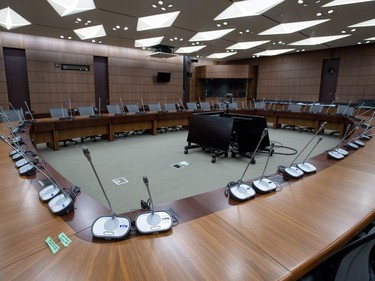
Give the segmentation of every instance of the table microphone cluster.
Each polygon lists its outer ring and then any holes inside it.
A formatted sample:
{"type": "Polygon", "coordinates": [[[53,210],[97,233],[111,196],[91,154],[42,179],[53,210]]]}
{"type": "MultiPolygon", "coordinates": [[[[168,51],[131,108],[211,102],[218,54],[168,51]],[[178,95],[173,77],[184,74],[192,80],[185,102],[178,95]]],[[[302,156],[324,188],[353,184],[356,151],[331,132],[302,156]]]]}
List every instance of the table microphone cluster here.
{"type": "Polygon", "coordinates": [[[257,151],[264,138],[268,134],[268,130],[266,127],[263,131],[259,141],[256,148],[253,153],[243,173],[241,178],[236,182],[231,182],[227,184],[225,191],[225,195],[229,195],[231,199],[241,202],[254,198],[256,195],[256,193],[268,193],[276,190],[276,184],[272,181],[265,177],[264,176],[269,160],[269,159],[273,152],[273,143],[269,150],[268,156],[263,172],[261,176],[258,180],[254,181],[251,186],[243,182],[243,179],[249,167],[250,163],[254,163],[254,158],[257,151]]]}
{"type": "MultiPolygon", "coordinates": [[[[109,199],[93,164],[88,147],[82,147],[83,152],[89,162],[108,204],[111,214],[110,216],[102,216],[95,220],[91,228],[93,237],[95,238],[109,240],[118,240],[125,239],[128,235],[131,229],[132,223],[128,217],[124,216],[117,216],[113,210],[109,199]]],[[[149,201],[152,209],[148,212],[140,214],[135,221],[135,226],[137,231],[142,234],[146,234],[162,232],[169,230],[172,226],[173,222],[171,217],[167,211],[155,211],[149,187],[149,182],[147,177],[143,177],[143,181],[146,186],[149,196],[149,201]]]]}
{"type": "Polygon", "coordinates": [[[9,155],[16,161],[14,166],[18,169],[20,176],[30,176],[35,175],[37,171],[46,177],[43,188],[39,193],[39,199],[43,202],[48,202],[48,207],[54,215],[64,215],[74,210],[74,199],[76,194],[73,196],[67,193],[56,180],[46,167],[44,165],[44,171],[38,166],[39,162],[38,158],[31,159],[27,154],[17,142],[12,142],[10,138],[1,133],[0,134],[0,139],[12,148],[12,150],[9,155]],[[18,155],[21,157],[14,157],[18,155]]]}

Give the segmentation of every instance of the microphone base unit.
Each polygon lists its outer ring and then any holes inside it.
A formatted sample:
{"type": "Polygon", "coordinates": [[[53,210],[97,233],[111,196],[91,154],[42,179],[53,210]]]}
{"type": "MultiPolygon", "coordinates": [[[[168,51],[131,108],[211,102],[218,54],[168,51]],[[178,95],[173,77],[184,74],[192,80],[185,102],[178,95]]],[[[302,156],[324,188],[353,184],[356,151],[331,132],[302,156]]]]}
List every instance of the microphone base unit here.
{"type": "Polygon", "coordinates": [[[248,200],[254,198],[256,194],[255,190],[251,187],[250,186],[243,183],[239,183],[229,188],[229,191],[230,197],[236,201],[240,201],[240,202],[248,200]]]}
{"type": "Polygon", "coordinates": [[[11,157],[16,154],[20,152],[20,150],[19,149],[16,149],[12,150],[9,154],[10,158],[11,157]]]}
{"type": "Polygon", "coordinates": [[[336,151],[344,156],[346,156],[350,153],[346,150],[341,148],[336,148],[335,151],[336,151]]]}
{"type": "Polygon", "coordinates": [[[358,150],[359,148],[359,146],[353,142],[348,142],[346,145],[347,148],[354,150],[358,150]]]}
{"type": "Polygon", "coordinates": [[[48,203],[48,206],[51,212],[56,215],[63,215],[68,213],[74,209],[74,203],[73,199],[69,196],[64,194],[60,194],[51,199],[48,203]]]}
{"type": "Polygon", "coordinates": [[[128,235],[130,231],[131,227],[131,222],[127,217],[123,217],[115,216],[116,217],[108,216],[103,216],[96,219],[93,224],[91,228],[93,237],[98,239],[113,240],[118,240],[125,239],[128,235]]]}
{"type": "Polygon", "coordinates": [[[19,174],[22,176],[27,175],[25,176],[30,176],[35,174],[36,173],[36,169],[33,165],[29,163],[30,164],[27,164],[19,168],[19,174]]]}
{"type": "Polygon", "coordinates": [[[12,159],[13,161],[17,161],[23,158],[22,154],[20,153],[16,153],[12,155],[12,159]]]}
{"type": "Polygon", "coordinates": [[[297,167],[305,173],[312,173],[316,172],[316,167],[313,165],[309,163],[305,162],[304,163],[298,164],[297,167]]]}
{"type": "Polygon", "coordinates": [[[373,137],[365,134],[362,134],[358,137],[361,139],[365,140],[369,140],[373,137]]]}
{"type": "Polygon", "coordinates": [[[304,172],[297,167],[293,166],[291,166],[289,167],[284,169],[283,174],[284,177],[289,178],[296,179],[301,178],[304,174],[304,172]]]}
{"type": "Polygon", "coordinates": [[[262,178],[264,179],[255,180],[257,181],[252,182],[252,186],[255,190],[256,192],[264,194],[267,193],[274,191],[277,187],[275,183],[272,181],[266,178],[262,178]]]}
{"type": "Polygon", "coordinates": [[[170,215],[165,211],[155,211],[153,215],[152,212],[150,212],[144,213],[139,215],[136,220],[135,223],[137,231],[138,231],[143,234],[148,234],[167,231],[172,227],[172,219],[170,215]]]}
{"type": "Polygon", "coordinates": [[[21,159],[17,161],[16,161],[15,165],[17,169],[18,169],[23,166],[29,163],[30,162],[26,159],[23,158],[21,159]]]}
{"type": "Polygon", "coordinates": [[[58,195],[60,192],[61,191],[59,187],[53,184],[51,184],[44,188],[39,192],[39,197],[41,201],[46,202],[50,200],[54,197],[58,195]]]}
{"type": "Polygon", "coordinates": [[[333,151],[329,151],[327,154],[327,157],[330,159],[339,160],[343,159],[345,156],[337,151],[338,150],[331,150],[333,151]]]}
{"type": "Polygon", "coordinates": [[[360,147],[364,147],[365,145],[365,143],[359,140],[354,140],[353,143],[360,147]]]}

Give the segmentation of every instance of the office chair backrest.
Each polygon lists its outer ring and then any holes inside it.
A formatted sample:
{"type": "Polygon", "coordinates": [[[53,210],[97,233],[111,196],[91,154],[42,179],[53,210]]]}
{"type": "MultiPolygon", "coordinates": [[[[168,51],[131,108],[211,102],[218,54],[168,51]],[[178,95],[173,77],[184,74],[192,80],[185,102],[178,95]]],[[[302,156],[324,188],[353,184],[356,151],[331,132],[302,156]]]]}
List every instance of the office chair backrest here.
{"type": "Polygon", "coordinates": [[[51,117],[55,118],[68,117],[69,117],[69,114],[67,109],[65,108],[50,108],[50,113],[51,117]]]}
{"type": "Polygon", "coordinates": [[[264,109],[265,107],[265,102],[263,101],[257,101],[259,102],[254,102],[254,107],[257,109],[264,109]]]}
{"type": "Polygon", "coordinates": [[[200,109],[205,110],[210,110],[211,108],[210,109],[210,104],[207,102],[201,102],[200,105],[200,109]]]}
{"type": "Polygon", "coordinates": [[[94,109],[92,106],[81,106],[83,107],[78,107],[78,111],[81,116],[86,116],[93,115],[95,114],[94,109]]]}
{"type": "Polygon", "coordinates": [[[175,103],[165,103],[164,106],[165,110],[168,111],[175,111],[177,110],[176,105],[175,103]]]}
{"type": "Polygon", "coordinates": [[[350,116],[352,115],[354,111],[354,107],[347,106],[343,105],[338,105],[337,107],[336,114],[348,115],[350,116]]]}
{"type": "Polygon", "coordinates": [[[130,105],[126,105],[127,111],[131,113],[135,113],[139,112],[139,109],[137,104],[128,104],[130,105]]]}
{"type": "Polygon", "coordinates": [[[233,102],[229,104],[229,108],[232,109],[238,109],[238,103],[237,102],[233,102]]]}
{"type": "Polygon", "coordinates": [[[309,112],[316,113],[320,113],[322,111],[323,107],[322,105],[312,104],[314,105],[311,105],[309,110],[311,111],[309,112]]]}
{"type": "Polygon", "coordinates": [[[114,114],[119,113],[121,113],[122,112],[120,108],[117,104],[113,105],[106,105],[108,113],[114,114]]]}
{"type": "Polygon", "coordinates": [[[288,108],[287,110],[293,112],[300,112],[301,110],[302,105],[298,104],[290,104],[289,103],[288,108]]]}
{"type": "Polygon", "coordinates": [[[161,103],[150,103],[152,104],[148,104],[149,111],[162,111],[160,104],[161,103]]]}
{"type": "Polygon", "coordinates": [[[12,109],[8,110],[1,110],[1,122],[7,122],[18,121],[22,121],[24,118],[24,113],[22,109],[18,109],[14,110],[15,109],[12,109]]]}
{"type": "Polygon", "coordinates": [[[195,102],[187,102],[186,105],[189,110],[196,110],[197,108],[197,106],[195,102]]]}
{"type": "Polygon", "coordinates": [[[375,225],[368,233],[368,234],[349,244],[334,254],[334,257],[342,258],[335,276],[335,281],[344,281],[371,280],[375,280],[369,277],[375,278],[375,274],[371,264],[370,257],[371,252],[375,244],[375,225]]]}

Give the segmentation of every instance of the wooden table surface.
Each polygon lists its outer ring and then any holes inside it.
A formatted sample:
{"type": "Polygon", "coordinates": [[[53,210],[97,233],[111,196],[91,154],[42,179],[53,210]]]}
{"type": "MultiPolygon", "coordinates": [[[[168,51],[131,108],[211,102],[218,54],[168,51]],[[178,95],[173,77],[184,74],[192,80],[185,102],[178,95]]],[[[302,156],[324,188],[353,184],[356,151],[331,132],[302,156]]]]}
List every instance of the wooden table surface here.
{"type": "Polygon", "coordinates": [[[235,203],[225,197],[222,189],[169,203],[162,207],[172,207],[180,216],[180,223],[165,233],[146,235],[134,235],[122,241],[112,242],[87,239],[92,221],[104,208],[84,194],[78,195],[74,212],[63,217],[54,216],[43,202],[38,199],[37,177],[21,177],[8,154],[11,149],[5,143],[0,143],[0,207],[0,280],[182,280],[295,280],[322,261],[329,254],[346,243],[365,226],[375,219],[375,193],[373,168],[375,164],[375,144],[370,139],[365,146],[341,161],[329,160],[323,155],[313,159],[314,163],[321,163],[316,174],[285,182],[281,191],[259,196],[247,202],[235,203]],[[50,236],[61,248],[53,255],[44,240],[50,236]],[[56,237],[63,231],[73,242],[65,248],[56,237]]]}

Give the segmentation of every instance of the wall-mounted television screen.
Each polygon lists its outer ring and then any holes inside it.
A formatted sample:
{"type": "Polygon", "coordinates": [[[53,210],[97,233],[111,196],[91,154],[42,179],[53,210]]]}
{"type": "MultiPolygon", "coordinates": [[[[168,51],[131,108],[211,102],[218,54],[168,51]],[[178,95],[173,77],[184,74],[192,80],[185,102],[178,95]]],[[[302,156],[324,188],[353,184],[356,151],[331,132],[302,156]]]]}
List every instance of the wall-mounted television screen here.
{"type": "Polygon", "coordinates": [[[156,81],[160,83],[165,83],[170,82],[171,74],[170,72],[158,72],[156,77],[156,81]]]}

